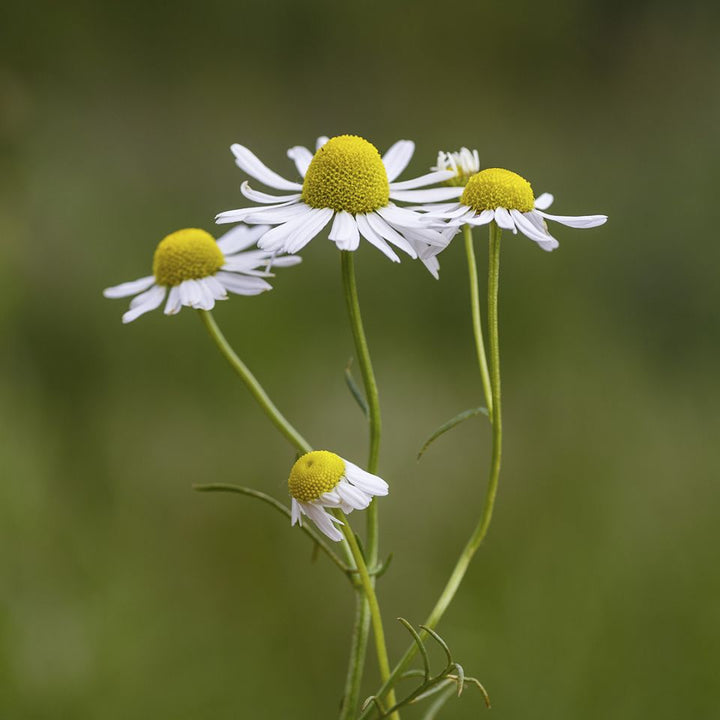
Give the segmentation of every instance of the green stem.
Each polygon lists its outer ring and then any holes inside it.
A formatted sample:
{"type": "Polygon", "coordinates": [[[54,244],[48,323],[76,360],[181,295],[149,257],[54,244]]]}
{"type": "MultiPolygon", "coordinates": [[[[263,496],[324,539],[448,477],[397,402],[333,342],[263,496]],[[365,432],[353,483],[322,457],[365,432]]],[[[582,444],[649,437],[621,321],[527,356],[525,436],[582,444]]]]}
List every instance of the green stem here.
{"type": "Polygon", "coordinates": [[[477,357],[488,414],[491,421],[493,416],[493,402],[491,384],[485,349],[482,329],[477,267],[474,249],[471,226],[466,224],[463,228],[469,277],[472,321],[477,357]]]}
{"type": "MultiPolygon", "coordinates": [[[[488,281],[488,321],[490,356],[490,374],[491,388],[494,411],[492,421],[492,447],[489,477],[483,510],[479,521],[460,555],[452,572],[438,600],[424,624],[432,629],[436,626],[451,603],[464,577],[473,556],[482,543],[488,531],[492,518],[501,464],[502,438],[500,360],[499,350],[498,309],[500,246],[501,229],[492,221],[490,228],[488,281]]],[[[393,686],[417,651],[417,646],[414,642],[408,649],[393,670],[390,676],[377,693],[377,697],[382,698],[393,686]]],[[[374,708],[370,707],[361,715],[362,719],[369,717],[374,708]]]]}
{"type": "Polygon", "coordinates": [[[354,720],[356,717],[368,640],[370,623],[370,617],[369,606],[362,588],[356,588],[356,608],[352,636],[350,655],[343,700],[341,707],[340,720],[354,720]]]}
{"type": "MultiPolygon", "coordinates": [[[[344,513],[337,509],[334,514],[343,522],[341,529],[348,543],[360,576],[360,580],[367,600],[375,642],[376,652],[381,679],[385,684],[390,678],[390,669],[381,615],[373,581],[368,572],[366,562],[353,531],[344,513]]],[[[394,692],[391,687],[387,694],[388,702],[391,706],[395,704],[396,700],[394,692]]],[[[399,720],[399,715],[396,711],[389,716],[394,720],[399,720]]]]}
{"type": "MultiPolygon", "coordinates": [[[[378,390],[361,315],[354,265],[354,253],[347,251],[341,251],[341,267],[344,292],[358,361],[362,377],[368,410],[369,426],[369,445],[367,470],[373,474],[377,472],[381,431],[381,419],[378,390]]],[[[346,683],[345,696],[341,715],[343,719],[353,717],[359,695],[364,665],[370,625],[369,619],[371,615],[367,600],[358,598],[358,605],[353,632],[353,639],[346,683]]],[[[378,558],[379,525],[377,501],[373,500],[367,510],[366,543],[368,561],[371,567],[376,567],[378,558]]],[[[370,584],[374,586],[374,577],[370,584]]]]}
{"type": "Polygon", "coordinates": [[[234,351],[222,333],[210,311],[198,310],[199,314],[211,337],[234,370],[243,381],[253,396],[276,427],[297,450],[303,454],[313,450],[310,445],[279,411],[255,377],[234,351]]]}

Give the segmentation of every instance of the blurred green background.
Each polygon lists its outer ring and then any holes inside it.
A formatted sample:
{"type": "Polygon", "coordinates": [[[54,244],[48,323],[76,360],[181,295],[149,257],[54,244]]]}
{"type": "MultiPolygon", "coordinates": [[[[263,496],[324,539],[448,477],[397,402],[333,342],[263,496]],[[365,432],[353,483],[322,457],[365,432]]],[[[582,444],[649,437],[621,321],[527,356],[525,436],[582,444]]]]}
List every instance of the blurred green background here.
{"type": "MultiPolygon", "coordinates": [[[[213,227],[214,213],[245,205],[229,145],[241,141],[285,176],[294,172],[284,152],[321,134],[360,133],[383,150],[400,137],[418,143],[407,178],[425,171],[440,148],[478,147],[483,165],[510,167],[556,196],[555,213],[608,213],[608,225],[588,232],[555,226],[561,248],[549,256],[523,236],[507,237],[502,254],[501,317],[505,402],[505,461],[494,525],[440,630],[467,671],[480,677],[493,697],[492,718],[716,718],[720,646],[718,550],[718,206],[720,143],[720,17],[710,4],[586,1],[291,3],[6,2],[4,4],[0,33],[0,718],[16,719],[237,718],[333,718],[340,699],[352,613],[352,592],[323,557],[313,564],[308,540],[269,509],[242,497],[193,493],[192,483],[220,481],[252,485],[282,499],[293,454],[219,356],[191,310],[169,319],[157,311],[122,327],[125,301],[103,300],[101,288],[148,274],[155,243],[178,227],[213,227]]],[[[383,550],[396,556],[379,589],[394,658],[409,641],[393,617],[422,622],[478,514],[488,463],[487,430],[478,419],[445,436],[416,464],[415,450],[437,425],[481,399],[472,346],[462,245],[455,243],[443,255],[440,283],[409,259],[395,266],[369,247],[358,252],[359,286],[385,414],[381,472],[393,488],[382,504],[383,550]]],[[[362,464],[366,449],[365,426],[344,385],[343,369],[351,353],[335,248],[320,237],[308,247],[301,267],[280,272],[273,293],[221,303],[215,316],[242,356],[309,440],[362,464]]],[[[446,719],[485,716],[480,696],[470,692],[446,706],[446,719]]],[[[378,678],[371,668],[364,691],[371,692],[378,678]]]]}

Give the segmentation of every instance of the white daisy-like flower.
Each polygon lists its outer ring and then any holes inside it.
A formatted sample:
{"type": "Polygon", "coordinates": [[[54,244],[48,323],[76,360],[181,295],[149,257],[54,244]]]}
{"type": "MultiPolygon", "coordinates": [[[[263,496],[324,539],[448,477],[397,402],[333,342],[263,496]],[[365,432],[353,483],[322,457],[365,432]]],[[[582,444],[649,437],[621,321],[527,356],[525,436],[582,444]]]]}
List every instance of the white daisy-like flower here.
{"type": "Polygon", "coordinates": [[[325,508],[338,508],[345,513],[367,508],[374,496],[383,496],[388,494],[388,484],[379,477],[363,470],[354,464],[329,451],[312,451],[300,457],[292,467],[288,482],[289,491],[292,498],[291,524],[302,524],[302,515],[309,517],[322,533],[334,541],[341,541],[343,536],[336,526],[343,523],[331,514],[325,508]]]}
{"type": "Polygon", "coordinates": [[[449,152],[439,151],[436,165],[430,168],[433,171],[440,171],[449,170],[453,172],[453,176],[446,180],[446,184],[453,186],[464,186],[467,182],[469,178],[480,170],[479,154],[476,149],[471,151],[463,146],[458,152],[449,152]]]}
{"type": "Polygon", "coordinates": [[[565,216],[554,215],[544,212],[554,201],[552,194],[544,193],[536,198],[529,182],[514,172],[499,168],[488,168],[474,174],[467,180],[465,187],[454,188],[459,198],[458,202],[427,205],[422,208],[430,217],[445,221],[451,226],[459,227],[465,224],[477,226],[495,221],[499,227],[515,233],[519,231],[537,243],[543,250],[550,251],[558,247],[558,242],[549,232],[546,220],[551,220],[575,228],[590,228],[604,224],[607,220],[607,215],[565,216]]]}
{"type": "MultiPolygon", "coordinates": [[[[417,190],[422,187],[445,181],[453,175],[451,170],[434,171],[410,180],[395,182],[408,164],[414,151],[414,142],[399,140],[381,157],[377,149],[365,139],[350,134],[331,138],[318,138],[315,154],[301,145],[291,148],[287,154],[294,162],[303,182],[289,181],[269,169],[247,148],[238,144],[232,146],[237,165],[247,173],[269,187],[290,193],[282,195],[271,195],[251,189],[247,181],[242,186],[242,193],[250,200],[263,205],[225,212],[218,215],[215,221],[222,223],[243,221],[250,224],[261,223],[276,226],[261,237],[258,246],[269,251],[295,253],[302,249],[332,221],[328,238],[341,250],[356,251],[362,236],[394,262],[400,261],[391,244],[414,258],[423,256],[427,246],[443,248],[449,241],[436,229],[431,228],[423,215],[407,208],[398,207],[392,200],[418,203],[437,202],[458,196],[448,187],[417,190]]],[[[436,261],[428,264],[432,273],[436,261]]]]}
{"type": "Polygon", "coordinates": [[[171,233],[158,244],[154,254],[152,275],[105,289],[102,294],[109,298],[120,298],[134,295],[129,309],[122,317],[123,323],[128,323],[145,313],[159,307],[167,297],[164,312],[168,315],[177,314],[183,306],[206,310],[213,309],[216,300],[225,300],[228,292],[243,295],[255,295],[273,288],[264,278],[271,277],[270,266],[292,266],[302,261],[298,256],[275,257],[273,252],[262,250],[248,250],[268,228],[237,226],[216,241],[208,232],[195,228],[188,228],[171,233]]]}

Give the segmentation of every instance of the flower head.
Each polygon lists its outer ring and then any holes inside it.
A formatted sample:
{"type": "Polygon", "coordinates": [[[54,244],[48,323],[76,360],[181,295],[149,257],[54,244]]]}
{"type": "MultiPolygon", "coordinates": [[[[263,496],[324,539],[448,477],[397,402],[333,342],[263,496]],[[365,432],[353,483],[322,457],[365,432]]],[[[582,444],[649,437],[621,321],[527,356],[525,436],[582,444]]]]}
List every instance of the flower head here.
{"type": "Polygon", "coordinates": [[[468,178],[464,188],[458,188],[459,202],[422,206],[428,217],[448,222],[449,226],[459,227],[465,224],[478,226],[495,221],[499,227],[515,233],[519,231],[534,241],[544,250],[550,251],[558,247],[558,242],[549,232],[546,220],[552,220],[571,227],[588,228],[604,224],[607,220],[607,215],[567,216],[557,216],[544,212],[553,202],[553,196],[546,192],[535,198],[531,184],[518,174],[502,168],[490,168],[474,173],[468,178]]]}
{"type": "Polygon", "coordinates": [[[246,181],[241,190],[246,198],[262,205],[221,213],[216,219],[218,223],[243,221],[250,224],[260,223],[275,226],[260,238],[258,246],[269,251],[298,252],[332,222],[329,237],[341,250],[353,251],[358,248],[361,236],[395,262],[400,261],[391,244],[414,258],[423,257],[428,247],[444,247],[448,242],[441,232],[432,228],[422,214],[396,206],[393,200],[413,202],[433,202],[457,197],[452,188],[415,189],[447,180],[454,174],[451,170],[434,171],[415,179],[399,182],[394,181],[407,166],[414,151],[414,143],[407,140],[398,141],[382,156],[370,142],[353,134],[318,138],[315,154],[301,145],[291,148],[287,154],[294,162],[303,183],[287,180],[269,169],[246,147],[236,144],[231,147],[240,168],[265,185],[290,193],[278,196],[252,190],[246,181]]]}
{"type": "Polygon", "coordinates": [[[439,151],[436,165],[430,169],[434,171],[441,171],[450,170],[454,173],[452,177],[445,181],[447,185],[456,186],[464,186],[472,175],[480,171],[479,155],[477,150],[470,151],[468,148],[462,147],[458,152],[449,152],[439,151]]]}
{"type": "Polygon", "coordinates": [[[329,451],[312,451],[300,457],[292,467],[288,482],[289,492],[292,498],[292,525],[298,523],[302,524],[302,515],[308,516],[323,533],[332,540],[337,541],[342,540],[342,534],[335,525],[342,522],[327,512],[325,508],[338,508],[347,514],[356,509],[366,509],[374,496],[383,496],[388,494],[388,485],[384,480],[363,470],[354,464],[329,451]]]}
{"type": "Polygon", "coordinates": [[[164,314],[176,314],[184,306],[207,310],[212,309],[216,300],[226,300],[228,292],[244,295],[255,295],[272,288],[264,277],[272,277],[270,266],[291,266],[302,260],[296,256],[274,257],[274,253],[262,250],[248,250],[267,228],[238,226],[216,241],[207,231],[195,228],[182,229],[167,236],[158,244],[154,254],[152,275],[105,289],[104,297],[117,298],[135,295],[122,319],[124,323],[131,322],[141,315],[160,306],[167,297],[164,314]]]}

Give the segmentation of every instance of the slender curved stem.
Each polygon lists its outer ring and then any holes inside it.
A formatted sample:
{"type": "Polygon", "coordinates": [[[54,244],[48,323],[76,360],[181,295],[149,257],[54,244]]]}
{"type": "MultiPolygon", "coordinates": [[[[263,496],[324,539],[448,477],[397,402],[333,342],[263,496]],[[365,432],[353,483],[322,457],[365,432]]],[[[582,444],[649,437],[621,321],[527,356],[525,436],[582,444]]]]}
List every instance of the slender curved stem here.
{"type": "MultiPolygon", "coordinates": [[[[491,522],[496,497],[501,463],[502,443],[501,390],[498,322],[498,304],[500,249],[501,229],[492,221],[490,228],[488,282],[488,321],[490,356],[490,377],[494,411],[492,421],[492,447],[489,477],[482,514],[473,532],[460,555],[442,592],[424,625],[433,629],[440,620],[452,601],[464,577],[473,556],[485,538],[491,522]]],[[[417,651],[417,645],[413,642],[393,670],[389,678],[375,695],[381,699],[393,686],[417,651]]],[[[374,709],[371,705],[360,715],[361,719],[368,718],[374,709]]]]}
{"type": "Polygon", "coordinates": [[[475,341],[477,358],[489,417],[492,422],[493,414],[493,402],[491,384],[486,355],[483,336],[479,298],[478,276],[472,234],[472,227],[466,223],[463,228],[468,269],[473,331],[475,341]]]}
{"type": "Polygon", "coordinates": [[[213,316],[210,311],[198,310],[199,314],[211,337],[234,370],[243,381],[253,396],[276,427],[295,448],[302,453],[306,453],[312,450],[311,446],[289,422],[282,414],[271,400],[263,388],[255,377],[234,351],[219,328],[213,316]]]}
{"type": "MultiPolygon", "coordinates": [[[[361,315],[355,273],[353,252],[341,251],[341,268],[345,298],[358,361],[362,376],[368,410],[369,430],[369,445],[367,470],[373,474],[377,472],[381,431],[381,419],[378,390],[361,315]]],[[[353,718],[359,695],[363,672],[370,625],[370,609],[364,596],[357,599],[358,604],[353,632],[353,639],[346,683],[345,698],[341,713],[341,720],[353,718]]],[[[371,567],[376,567],[378,556],[379,526],[377,501],[373,500],[367,510],[366,543],[368,561],[371,567]]],[[[374,577],[370,583],[374,585],[374,577]]]]}
{"type": "MultiPolygon", "coordinates": [[[[271,496],[253,489],[232,484],[220,483],[212,483],[210,484],[199,484],[193,485],[193,489],[202,492],[230,492],[244,495],[258,499],[266,503],[287,517],[291,519],[291,511],[283,504],[271,496]]],[[[352,580],[352,576],[356,569],[345,564],[310,525],[307,523],[300,526],[301,530],[310,537],[323,552],[352,580]]]]}
{"type": "MultiPolygon", "coordinates": [[[[344,513],[336,509],[335,514],[342,522],[341,530],[347,541],[359,572],[361,582],[368,604],[375,642],[376,652],[381,679],[384,683],[390,680],[390,669],[381,615],[373,581],[369,575],[366,563],[354,533],[344,513]]],[[[394,705],[396,701],[394,690],[390,689],[387,694],[389,705],[394,705]]],[[[389,716],[395,720],[399,720],[399,714],[395,712],[389,716]]]]}

